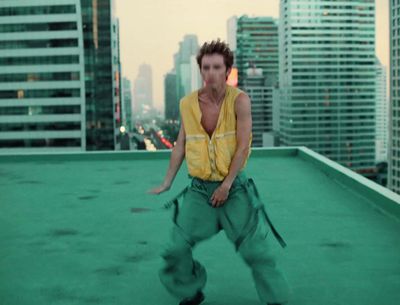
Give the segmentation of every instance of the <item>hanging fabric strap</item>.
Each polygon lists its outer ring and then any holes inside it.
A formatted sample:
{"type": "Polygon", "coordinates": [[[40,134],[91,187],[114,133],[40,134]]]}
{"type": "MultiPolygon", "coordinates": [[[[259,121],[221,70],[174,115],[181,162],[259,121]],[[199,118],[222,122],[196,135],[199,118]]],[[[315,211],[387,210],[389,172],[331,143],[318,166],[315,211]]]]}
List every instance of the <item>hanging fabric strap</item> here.
{"type": "MultiPolygon", "coordinates": [[[[238,249],[240,245],[248,235],[252,233],[256,228],[257,222],[253,220],[257,219],[260,212],[263,217],[270,228],[273,234],[282,247],[283,248],[287,246],[286,242],[283,239],[276,229],[269,217],[265,209],[265,206],[262,202],[257,188],[252,178],[250,178],[245,180],[242,185],[247,193],[250,201],[254,208],[254,214],[250,218],[248,222],[235,242],[236,249],[238,249]]],[[[192,186],[188,186],[186,187],[174,197],[163,206],[167,209],[174,207],[173,220],[175,224],[179,227],[177,223],[177,219],[179,212],[179,201],[181,197],[183,197],[190,187],[194,187],[195,191],[203,191],[199,187],[192,183],[192,186]]]]}
{"type": "Polygon", "coordinates": [[[167,209],[170,209],[173,205],[174,207],[173,220],[175,224],[176,224],[179,211],[179,199],[184,196],[186,192],[187,192],[189,187],[188,186],[186,187],[174,197],[163,206],[167,209]]]}
{"type": "MultiPolygon", "coordinates": [[[[282,247],[283,248],[287,246],[286,242],[283,239],[276,229],[269,217],[265,209],[265,205],[262,202],[257,188],[252,177],[246,181],[243,185],[247,193],[251,203],[255,209],[255,213],[254,217],[258,217],[258,213],[260,212],[268,225],[270,227],[273,234],[282,247]],[[251,191],[252,189],[257,201],[256,203],[251,191]]],[[[255,230],[255,227],[249,227],[250,221],[245,227],[241,234],[236,241],[236,247],[238,248],[245,238],[251,231],[255,230]]]]}
{"type": "Polygon", "coordinates": [[[184,231],[177,222],[177,218],[179,213],[179,199],[185,195],[189,188],[189,186],[187,186],[180,192],[174,197],[171,200],[164,204],[164,209],[170,209],[173,205],[174,209],[173,216],[173,221],[176,229],[192,248],[195,244],[194,240],[190,238],[190,236],[184,232],[184,231]]]}

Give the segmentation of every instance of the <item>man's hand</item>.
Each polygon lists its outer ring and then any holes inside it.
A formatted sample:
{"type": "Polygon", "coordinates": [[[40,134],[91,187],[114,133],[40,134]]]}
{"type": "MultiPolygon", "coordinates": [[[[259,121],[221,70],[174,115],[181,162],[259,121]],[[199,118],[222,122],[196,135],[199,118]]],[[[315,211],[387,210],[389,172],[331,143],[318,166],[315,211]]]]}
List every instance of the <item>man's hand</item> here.
{"type": "Polygon", "coordinates": [[[214,192],[212,196],[211,197],[210,201],[213,207],[218,207],[223,205],[227,199],[229,195],[230,188],[231,187],[226,184],[222,183],[214,192]]]}
{"type": "Polygon", "coordinates": [[[184,159],[185,155],[185,133],[182,121],[176,144],[172,150],[169,166],[166,176],[163,181],[165,181],[161,185],[157,187],[147,191],[148,194],[154,194],[158,195],[164,192],[169,190],[182,163],[184,159]]]}
{"type": "Polygon", "coordinates": [[[159,186],[148,191],[147,193],[151,194],[155,194],[158,195],[164,192],[169,190],[170,189],[170,185],[166,184],[163,183],[163,184],[159,186]]]}

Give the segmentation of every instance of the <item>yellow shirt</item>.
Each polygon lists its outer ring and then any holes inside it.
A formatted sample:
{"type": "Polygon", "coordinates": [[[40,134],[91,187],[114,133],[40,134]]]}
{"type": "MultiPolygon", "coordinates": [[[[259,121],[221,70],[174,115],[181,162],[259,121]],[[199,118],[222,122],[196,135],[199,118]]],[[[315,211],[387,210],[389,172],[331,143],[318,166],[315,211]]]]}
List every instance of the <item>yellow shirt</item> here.
{"type": "MultiPolygon", "coordinates": [[[[225,97],[222,103],[217,124],[211,138],[201,124],[201,118],[202,114],[200,109],[198,95],[199,91],[196,91],[183,98],[180,103],[180,110],[186,136],[185,156],[189,172],[191,176],[210,181],[221,181],[227,176],[232,159],[236,151],[236,125],[235,100],[242,91],[227,85],[225,97]]],[[[243,166],[247,163],[247,158],[243,166]]],[[[252,144],[250,139],[249,146],[252,144]]]]}

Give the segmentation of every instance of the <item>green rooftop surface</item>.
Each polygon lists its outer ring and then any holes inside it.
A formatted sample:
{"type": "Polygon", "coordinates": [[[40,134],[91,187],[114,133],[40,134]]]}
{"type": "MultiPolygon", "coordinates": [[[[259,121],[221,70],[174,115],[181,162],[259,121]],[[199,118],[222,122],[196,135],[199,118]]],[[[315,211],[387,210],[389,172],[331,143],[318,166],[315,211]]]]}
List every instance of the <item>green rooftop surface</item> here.
{"type": "MultiPolygon", "coordinates": [[[[162,180],[168,165],[169,153],[87,154],[0,156],[0,305],[66,304],[159,305],[178,304],[177,300],[168,295],[159,281],[157,272],[162,263],[159,254],[168,241],[172,220],[172,211],[163,209],[163,204],[189,183],[185,166],[179,173],[173,187],[168,193],[157,196],[146,194],[146,190],[158,185],[162,180]]],[[[378,199],[383,188],[371,189],[368,183],[360,186],[369,189],[365,191],[337,175],[342,169],[324,169],[324,160],[317,162],[315,156],[296,150],[254,151],[248,163],[246,174],[253,177],[274,223],[289,246],[284,250],[275,249],[281,254],[280,264],[292,288],[291,305],[400,305],[400,222],[397,214],[399,196],[390,194],[392,200],[378,199]],[[384,200],[392,208],[384,209],[379,207],[384,200]]],[[[195,248],[194,256],[204,264],[208,273],[205,305],[255,305],[259,303],[250,272],[222,232],[195,248]]]]}

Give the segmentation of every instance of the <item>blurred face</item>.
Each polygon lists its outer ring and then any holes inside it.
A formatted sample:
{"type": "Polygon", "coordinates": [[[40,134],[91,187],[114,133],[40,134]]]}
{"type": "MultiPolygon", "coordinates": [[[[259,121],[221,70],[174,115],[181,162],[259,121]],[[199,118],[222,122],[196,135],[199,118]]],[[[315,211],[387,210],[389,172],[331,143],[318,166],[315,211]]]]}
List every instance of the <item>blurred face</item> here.
{"type": "Polygon", "coordinates": [[[210,55],[204,55],[201,62],[201,73],[204,83],[208,86],[215,88],[220,87],[227,82],[226,80],[230,72],[230,68],[227,72],[223,56],[219,54],[212,54],[210,55]]]}

